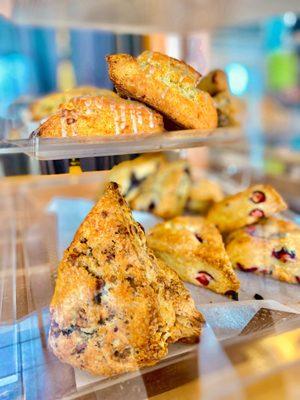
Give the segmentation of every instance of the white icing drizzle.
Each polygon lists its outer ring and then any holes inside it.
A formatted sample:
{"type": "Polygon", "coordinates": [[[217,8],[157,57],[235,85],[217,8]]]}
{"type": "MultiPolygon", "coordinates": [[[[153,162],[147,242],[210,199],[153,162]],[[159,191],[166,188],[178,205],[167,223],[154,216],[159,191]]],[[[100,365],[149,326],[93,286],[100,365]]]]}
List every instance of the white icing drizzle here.
{"type": "Polygon", "coordinates": [[[140,125],[142,125],[143,121],[142,112],[143,108],[141,107],[140,106],[137,110],[137,123],[140,125]]]}
{"type": "Polygon", "coordinates": [[[61,122],[61,131],[62,137],[67,137],[66,124],[65,126],[66,122],[65,117],[62,116],[60,120],[61,122]]]}
{"type": "Polygon", "coordinates": [[[132,123],[133,132],[134,134],[138,133],[137,123],[136,118],[136,116],[131,107],[130,112],[130,116],[132,123]]]}
{"type": "Polygon", "coordinates": [[[123,131],[126,127],[126,115],[125,104],[121,104],[120,107],[120,121],[121,119],[120,125],[120,129],[123,131]]]}
{"type": "Polygon", "coordinates": [[[149,126],[150,128],[154,128],[155,124],[154,126],[154,117],[152,112],[150,110],[149,113],[149,126]]]}
{"type": "Polygon", "coordinates": [[[118,135],[120,134],[119,117],[118,111],[115,105],[116,104],[111,104],[110,107],[111,111],[113,114],[115,129],[115,134],[118,135]]]}

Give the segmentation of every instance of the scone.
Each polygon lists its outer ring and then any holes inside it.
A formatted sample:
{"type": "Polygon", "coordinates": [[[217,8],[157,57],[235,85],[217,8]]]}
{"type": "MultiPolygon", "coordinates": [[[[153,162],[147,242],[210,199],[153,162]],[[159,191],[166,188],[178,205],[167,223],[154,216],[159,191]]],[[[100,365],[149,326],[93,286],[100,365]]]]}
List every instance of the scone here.
{"type": "Polygon", "coordinates": [[[209,209],[214,203],[222,200],[224,196],[223,197],[223,192],[220,185],[216,182],[205,178],[201,178],[193,183],[190,190],[188,200],[186,206],[187,211],[190,211],[194,213],[201,214],[206,214],[209,209]]]}
{"type": "Polygon", "coordinates": [[[131,207],[134,209],[142,211],[149,211],[158,216],[167,219],[177,216],[182,214],[188,197],[191,184],[190,172],[187,161],[182,160],[165,163],[160,165],[156,173],[149,176],[141,185],[137,194],[130,203],[131,207]]]}
{"type": "Polygon", "coordinates": [[[148,105],[163,114],[177,125],[189,129],[198,129],[209,130],[214,129],[217,125],[217,112],[212,98],[208,93],[198,89],[197,85],[201,77],[199,73],[183,62],[157,52],[146,51],[136,58],[126,54],[119,54],[111,55],[107,57],[110,78],[120,94],[140,101],[148,105]]]}
{"type": "Polygon", "coordinates": [[[294,223],[275,218],[266,218],[256,224],[245,227],[231,233],[227,239],[226,249],[233,266],[243,271],[269,276],[275,279],[291,283],[300,283],[300,227],[294,223]]]}
{"type": "Polygon", "coordinates": [[[38,121],[43,119],[47,117],[58,110],[60,104],[64,103],[70,100],[74,97],[89,95],[99,95],[107,97],[113,97],[115,98],[119,96],[112,91],[107,89],[99,88],[91,86],[79,86],[64,92],[51,93],[34,101],[30,106],[31,115],[33,120],[38,121]]]}
{"type": "Polygon", "coordinates": [[[147,177],[156,172],[160,164],[166,162],[164,155],[160,153],[149,153],[140,156],[132,160],[125,161],[113,167],[109,174],[109,179],[110,181],[118,183],[120,187],[122,193],[125,197],[127,201],[131,201],[137,194],[140,187],[143,182],[147,177]]]}
{"type": "Polygon", "coordinates": [[[158,260],[147,246],[145,235],[142,226],[133,220],[130,209],[119,191],[117,183],[109,183],[103,196],[90,212],[79,228],[72,242],[64,254],[58,270],[55,292],[50,305],[51,322],[49,336],[49,345],[56,356],[62,361],[93,374],[111,376],[155,364],[168,353],[168,344],[178,341],[196,341],[200,333],[203,317],[196,309],[193,300],[176,273],[158,260]]]}
{"type": "Polygon", "coordinates": [[[200,89],[209,93],[213,96],[214,96],[221,92],[227,91],[229,88],[228,86],[226,73],[223,70],[217,69],[211,71],[200,80],[197,86],[200,89]]]}
{"type": "Polygon", "coordinates": [[[232,97],[229,91],[219,92],[216,96],[213,97],[215,104],[217,108],[218,118],[218,126],[221,127],[233,126],[237,126],[238,124],[236,117],[237,112],[233,102],[232,97]]]}
{"type": "Polygon", "coordinates": [[[196,285],[203,286],[217,293],[228,295],[236,299],[239,286],[239,282],[233,269],[226,251],[220,234],[214,225],[210,223],[202,217],[177,217],[173,219],[159,224],[150,230],[147,237],[148,244],[155,254],[171,268],[175,270],[183,280],[192,283],[196,285]]]}
{"type": "Polygon", "coordinates": [[[35,134],[42,137],[73,137],[113,135],[136,134],[160,132],[164,130],[163,123],[163,119],[161,115],[142,104],[134,101],[126,100],[119,98],[111,98],[103,96],[84,96],[73,98],[68,102],[61,105],[59,111],[51,115],[38,129],[35,134]]]}
{"type": "Polygon", "coordinates": [[[258,184],[248,188],[245,190],[234,195],[225,197],[222,201],[214,204],[209,211],[207,217],[210,221],[216,225],[219,230],[223,233],[229,232],[247,225],[253,224],[262,218],[270,216],[287,208],[286,204],[282,198],[272,186],[263,184],[258,184]]]}

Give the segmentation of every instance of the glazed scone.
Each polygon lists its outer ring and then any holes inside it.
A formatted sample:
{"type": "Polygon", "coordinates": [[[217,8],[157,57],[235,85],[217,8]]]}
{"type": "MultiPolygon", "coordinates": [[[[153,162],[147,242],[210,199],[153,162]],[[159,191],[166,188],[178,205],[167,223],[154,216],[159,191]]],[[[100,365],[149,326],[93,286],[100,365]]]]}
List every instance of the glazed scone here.
{"type": "Polygon", "coordinates": [[[56,112],[61,104],[71,100],[71,98],[80,96],[91,95],[99,95],[107,97],[113,97],[115,98],[119,96],[112,91],[107,89],[99,88],[91,86],[79,86],[64,92],[51,93],[34,101],[30,106],[30,110],[33,120],[38,121],[43,119],[56,112]]]}
{"type": "Polygon", "coordinates": [[[248,225],[252,224],[264,217],[267,217],[284,210],[287,208],[286,204],[280,195],[272,186],[263,184],[258,184],[248,188],[245,190],[234,195],[225,197],[222,201],[214,204],[209,211],[207,217],[211,222],[215,224],[222,233],[226,233],[242,227],[248,225]]]}
{"type": "Polygon", "coordinates": [[[196,309],[193,300],[176,273],[158,260],[147,246],[145,235],[142,226],[133,220],[130,209],[119,191],[117,183],[109,183],[103,196],[90,212],[79,228],[72,242],[64,254],[59,267],[55,290],[50,307],[51,322],[49,336],[49,345],[56,356],[62,361],[93,374],[109,376],[139,369],[156,363],[168,353],[168,344],[178,341],[196,341],[200,334],[203,318],[196,309]]]}
{"type": "Polygon", "coordinates": [[[142,104],[134,101],[126,100],[119,98],[111,98],[103,96],[84,96],[73,98],[68,102],[61,105],[59,111],[51,115],[38,129],[35,134],[42,137],[73,137],[113,135],[137,134],[161,132],[164,130],[163,123],[163,119],[161,115],[142,104]]]}
{"type": "Polygon", "coordinates": [[[140,101],[148,105],[163,114],[177,125],[189,129],[198,129],[209,130],[214,129],[217,125],[217,112],[213,100],[209,94],[198,89],[197,85],[201,77],[199,73],[183,62],[157,52],[146,51],[136,58],[126,54],[119,54],[111,55],[107,57],[110,78],[120,94],[140,101]]]}
{"type": "Polygon", "coordinates": [[[182,214],[189,194],[191,183],[190,173],[188,163],[182,160],[161,164],[158,169],[157,172],[149,176],[140,186],[137,194],[130,203],[131,207],[134,209],[142,211],[149,211],[156,215],[165,219],[169,219],[182,214]]]}
{"type": "Polygon", "coordinates": [[[256,224],[245,227],[231,233],[227,239],[226,249],[233,266],[234,267],[243,271],[248,272],[265,275],[281,281],[300,284],[300,227],[294,223],[272,217],[264,219],[256,224]]]}
{"type": "Polygon", "coordinates": [[[202,178],[194,182],[193,182],[190,190],[188,200],[186,205],[186,209],[194,213],[206,214],[209,209],[215,202],[220,202],[223,198],[223,192],[220,185],[216,182],[206,178],[202,178]]]}
{"type": "Polygon", "coordinates": [[[118,183],[121,189],[122,194],[125,196],[126,200],[130,202],[137,194],[141,184],[147,177],[156,172],[160,164],[161,164],[167,161],[162,153],[149,153],[140,156],[132,160],[125,161],[113,167],[109,174],[109,179],[110,181],[118,183]]]}
{"type": "Polygon", "coordinates": [[[227,91],[229,89],[226,74],[223,70],[217,69],[211,71],[206,75],[202,77],[197,86],[200,89],[209,93],[213,96],[214,96],[221,92],[227,91]]]}
{"type": "Polygon", "coordinates": [[[192,283],[196,285],[203,286],[217,293],[228,295],[236,299],[239,286],[239,282],[233,269],[223,243],[221,235],[213,224],[201,217],[177,217],[173,219],[159,224],[150,230],[147,236],[147,241],[150,248],[154,251],[155,255],[163,261],[171,268],[175,270],[183,280],[192,283]]]}

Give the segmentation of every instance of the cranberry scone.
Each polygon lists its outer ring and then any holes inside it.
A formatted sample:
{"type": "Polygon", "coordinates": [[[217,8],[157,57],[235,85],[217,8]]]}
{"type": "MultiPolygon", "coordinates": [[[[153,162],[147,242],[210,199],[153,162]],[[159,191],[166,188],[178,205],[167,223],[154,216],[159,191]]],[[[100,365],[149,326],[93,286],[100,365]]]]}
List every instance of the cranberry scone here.
{"type": "Polygon", "coordinates": [[[256,224],[245,227],[233,232],[227,237],[226,244],[226,250],[233,266],[241,271],[254,273],[268,276],[278,280],[290,283],[300,283],[300,226],[288,221],[273,217],[264,219],[256,224]]]}
{"type": "Polygon", "coordinates": [[[134,199],[130,202],[131,208],[142,211],[148,211],[164,219],[168,219],[182,214],[183,211],[188,198],[191,182],[189,167],[187,162],[182,160],[161,164],[156,172],[148,177],[141,185],[138,193],[134,199]]]}
{"type": "Polygon", "coordinates": [[[166,162],[164,155],[160,153],[149,153],[140,156],[132,160],[125,161],[113,167],[109,174],[109,179],[110,181],[118,183],[121,189],[122,194],[125,196],[126,200],[130,202],[137,194],[141,185],[145,180],[149,176],[157,171],[159,167],[162,163],[166,162]]]}
{"type": "Polygon", "coordinates": [[[145,51],[136,58],[126,54],[115,54],[107,57],[110,78],[121,95],[130,97],[146,104],[163,114],[175,124],[184,128],[210,130],[217,127],[217,112],[212,98],[209,93],[196,88],[202,76],[190,66],[183,62],[158,52],[145,51]]]}
{"type": "Polygon", "coordinates": [[[221,235],[213,224],[201,217],[177,217],[173,219],[159,224],[150,230],[147,236],[147,241],[150,248],[154,251],[155,255],[165,262],[168,266],[176,271],[183,280],[199,286],[203,286],[217,293],[224,294],[236,299],[239,286],[239,281],[232,267],[224,246],[221,235]]]}
{"type": "Polygon", "coordinates": [[[141,225],[133,220],[130,209],[121,194],[116,183],[109,183],[103,196],[90,212],[79,228],[72,242],[64,254],[59,267],[55,290],[50,307],[51,322],[49,336],[49,344],[55,355],[62,361],[93,374],[109,376],[135,370],[156,363],[168,353],[168,344],[178,341],[189,342],[197,341],[203,321],[201,313],[196,310],[193,300],[176,273],[158,260],[147,246],[145,234],[141,225]]]}
{"type": "Polygon", "coordinates": [[[51,115],[38,129],[35,134],[42,137],[73,137],[119,135],[130,135],[162,132],[164,129],[163,118],[160,114],[140,103],[133,101],[121,99],[120,97],[94,96],[73,97],[69,102],[60,105],[59,111],[51,115]]]}
{"type": "Polygon", "coordinates": [[[245,190],[234,195],[225,197],[222,201],[214,204],[210,209],[207,216],[208,220],[215,224],[222,233],[227,233],[247,225],[253,224],[263,218],[284,210],[288,207],[280,195],[272,186],[263,184],[258,184],[248,188],[245,190]]]}
{"type": "Polygon", "coordinates": [[[221,186],[216,182],[205,178],[202,178],[194,182],[193,182],[190,190],[188,200],[186,205],[186,209],[194,213],[206,214],[211,206],[216,202],[218,202],[222,200],[224,196],[221,186]]]}

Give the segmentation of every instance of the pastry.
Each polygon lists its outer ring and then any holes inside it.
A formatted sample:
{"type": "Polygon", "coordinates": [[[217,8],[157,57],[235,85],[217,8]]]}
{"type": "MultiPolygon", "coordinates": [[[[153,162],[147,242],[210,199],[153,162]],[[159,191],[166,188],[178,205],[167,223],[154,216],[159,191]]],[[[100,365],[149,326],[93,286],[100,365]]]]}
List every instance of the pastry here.
{"type": "Polygon", "coordinates": [[[234,126],[238,125],[238,123],[235,118],[236,113],[236,109],[233,103],[232,98],[232,97],[228,91],[224,91],[219,93],[215,96],[213,98],[215,102],[216,108],[217,106],[218,120],[218,126],[221,127],[234,126]]]}
{"type": "Polygon", "coordinates": [[[272,278],[291,283],[300,283],[300,227],[294,223],[272,217],[260,221],[256,224],[245,227],[231,233],[227,239],[226,249],[233,266],[243,271],[270,276],[272,278]]]}
{"type": "Polygon", "coordinates": [[[192,212],[202,214],[206,214],[209,209],[214,203],[223,200],[223,194],[222,190],[220,186],[217,182],[204,178],[194,181],[190,190],[188,200],[186,205],[186,209],[192,212]]]}
{"type": "Polygon", "coordinates": [[[158,216],[167,219],[182,214],[188,197],[191,183],[190,173],[187,162],[182,160],[161,164],[156,172],[143,181],[135,198],[129,203],[133,209],[144,211],[149,211],[158,216]]]}
{"type": "Polygon", "coordinates": [[[119,54],[111,55],[107,57],[110,78],[121,95],[136,99],[148,105],[163,114],[177,125],[189,129],[200,129],[207,130],[214,129],[217,125],[217,112],[212,98],[208,93],[198,89],[197,85],[201,77],[199,73],[183,62],[157,52],[146,51],[136,58],[126,54],[119,54]]]}
{"type": "Polygon", "coordinates": [[[228,86],[226,73],[222,70],[218,69],[211,71],[200,80],[197,86],[200,89],[209,93],[213,96],[214,96],[221,92],[227,91],[229,88],[228,86]]]}
{"type": "Polygon", "coordinates": [[[175,270],[183,280],[199,286],[203,286],[217,293],[226,294],[237,299],[237,292],[239,288],[239,282],[233,269],[227,254],[220,234],[214,225],[206,220],[202,217],[177,217],[173,219],[159,224],[150,230],[147,237],[148,244],[155,254],[171,268],[175,270]]]}
{"type": "Polygon", "coordinates": [[[203,317],[196,309],[193,300],[176,273],[158,260],[147,246],[143,227],[133,220],[129,207],[119,191],[117,183],[109,183],[103,196],[90,212],[79,228],[72,242],[64,254],[59,267],[55,290],[50,307],[51,322],[49,336],[49,345],[56,356],[62,361],[93,374],[109,376],[135,370],[156,363],[167,354],[168,344],[178,341],[196,341],[200,333],[203,317]]]}
{"type": "Polygon", "coordinates": [[[35,134],[42,137],[62,137],[115,135],[136,134],[160,132],[164,130],[162,116],[144,105],[134,101],[126,100],[119,98],[111,98],[103,96],[84,96],[73,98],[68,102],[61,105],[59,111],[51,115],[38,129],[35,134]]]}
{"type": "Polygon", "coordinates": [[[137,194],[141,184],[147,177],[157,171],[158,168],[161,163],[166,162],[163,154],[159,153],[149,153],[140,156],[132,160],[125,161],[113,167],[109,174],[109,179],[110,181],[118,183],[121,189],[122,194],[124,195],[127,201],[131,201],[137,194]]]}
{"type": "Polygon", "coordinates": [[[101,95],[107,97],[118,97],[118,95],[111,90],[99,88],[91,86],[79,86],[64,92],[51,93],[34,101],[30,106],[31,115],[33,120],[38,121],[43,119],[47,117],[51,114],[58,110],[60,104],[65,103],[75,97],[87,95],[101,95]]]}
{"type": "Polygon", "coordinates": [[[248,188],[245,190],[234,195],[225,197],[222,201],[214,204],[210,209],[208,213],[207,218],[217,226],[219,230],[223,233],[229,232],[242,227],[256,222],[262,218],[270,216],[275,213],[279,212],[286,209],[286,204],[279,194],[272,186],[264,184],[258,184],[248,188]]]}

